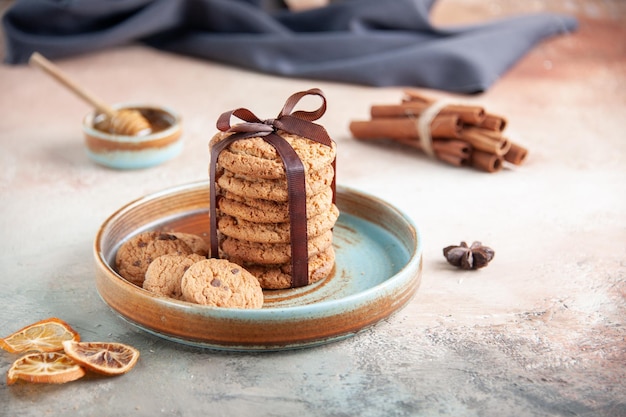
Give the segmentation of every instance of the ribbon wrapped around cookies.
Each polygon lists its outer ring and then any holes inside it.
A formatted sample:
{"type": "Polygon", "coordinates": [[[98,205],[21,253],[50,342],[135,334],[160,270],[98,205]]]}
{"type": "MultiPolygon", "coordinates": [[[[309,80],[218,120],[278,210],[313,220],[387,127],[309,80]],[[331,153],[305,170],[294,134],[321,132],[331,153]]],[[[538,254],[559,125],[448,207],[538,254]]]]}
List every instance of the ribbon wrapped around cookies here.
{"type": "MultiPolygon", "coordinates": [[[[218,159],[221,153],[236,141],[252,138],[261,138],[275,149],[283,163],[287,182],[291,260],[291,287],[299,287],[308,285],[309,279],[306,191],[305,167],[300,158],[289,142],[281,136],[281,132],[299,136],[333,148],[334,143],[324,128],[313,122],[321,117],[326,111],[326,98],[320,89],[311,89],[293,94],[287,99],[282,109],[276,118],[263,120],[246,108],[240,108],[222,113],[217,122],[217,128],[227,135],[221,140],[210,143],[210,241],[211,257],[220,257],[219,250],[217,200],[218,159]],[[313,111],[293,110],[302,98],[309,95],[319,96],[322,101],[320,107],[313,111]],[[243,123],[231,125],[232,116],[242,119],[243,123]]],[[[332,162],[333,169],[332,188],[334,204],[335,194],[335,158],[332,162]]]]}

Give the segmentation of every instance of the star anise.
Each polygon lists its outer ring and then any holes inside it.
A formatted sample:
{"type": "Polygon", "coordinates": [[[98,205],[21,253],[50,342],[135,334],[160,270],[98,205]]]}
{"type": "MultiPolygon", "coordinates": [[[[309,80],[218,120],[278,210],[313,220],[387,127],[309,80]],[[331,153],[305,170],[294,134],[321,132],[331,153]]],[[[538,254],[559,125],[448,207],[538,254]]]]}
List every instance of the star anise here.
{"type": "Polygon", "coordinates": [[[444,248],[443,251],[444,256],[450,264],[465,270],[478,269],[484,267],[494,258],[495,251],[489,247],[483,246],[481,242],[475,241],[468,247],[467,243],[463,241],[459,246],[454,245],[444,248]]]}

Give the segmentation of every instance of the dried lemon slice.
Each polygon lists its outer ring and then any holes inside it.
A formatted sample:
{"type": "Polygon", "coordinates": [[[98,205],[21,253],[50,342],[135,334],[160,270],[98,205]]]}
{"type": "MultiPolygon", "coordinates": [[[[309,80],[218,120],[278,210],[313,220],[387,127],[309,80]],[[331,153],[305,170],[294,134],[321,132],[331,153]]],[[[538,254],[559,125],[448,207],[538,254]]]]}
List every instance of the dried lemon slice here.
{"type": "Polygon", "coordinates": [[[29,351],[51,352],[63,350],[62,342],[67,340],[76,341],[80,340],[79,334],[63,321],[57,318],[49,318],[27,326],[0,340],[0,348],[12,353],[21,353],[29,351]]]}
{"type": "Polygon", "coordinates": [[[66,354],[59,352],[39,352],[25,355],[14,362],[7,374],[6,383],[9,385],[13,384],[20,379],[28,382],[58,384],[69,382],[80,378],[85,375],[84,369],[76,363],[66,354]]]}
{"type": "Polygon", "coordinates": [[[105,342],[82,342],[66,341],[62,343],[66,354],[79,364],[94,372],[110,376],[124,374],[134,367],[139,357],[139,351],[133,347],[121,343],[105,342]]]}

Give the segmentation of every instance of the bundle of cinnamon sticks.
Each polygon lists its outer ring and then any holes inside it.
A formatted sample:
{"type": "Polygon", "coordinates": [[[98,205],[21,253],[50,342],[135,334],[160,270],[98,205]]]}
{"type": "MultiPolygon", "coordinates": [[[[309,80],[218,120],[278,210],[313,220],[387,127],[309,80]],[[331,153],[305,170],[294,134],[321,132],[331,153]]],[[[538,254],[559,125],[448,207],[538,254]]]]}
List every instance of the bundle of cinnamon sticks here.
{"type": "Polygon", "coordinates": [[[487,172],[495,172],[500,170],[506,162],[519,166],[523,163],[528,153],[527,149],[507,139],[503,133],[507,123],[504,117],[486,112],[483,107],[474,105],[440,103],[436,112],[428,115],[428,131],[424,132],[419,126],[420,116],[424,116],[437,101],[425,96],[414,90],[407,90],[400,104],[371,106],[371,121],[351,121],[350,128],[352,135],[359,140],[389,139],[424,151],[439,160],[457,166],[469,166],[487,172]]]}

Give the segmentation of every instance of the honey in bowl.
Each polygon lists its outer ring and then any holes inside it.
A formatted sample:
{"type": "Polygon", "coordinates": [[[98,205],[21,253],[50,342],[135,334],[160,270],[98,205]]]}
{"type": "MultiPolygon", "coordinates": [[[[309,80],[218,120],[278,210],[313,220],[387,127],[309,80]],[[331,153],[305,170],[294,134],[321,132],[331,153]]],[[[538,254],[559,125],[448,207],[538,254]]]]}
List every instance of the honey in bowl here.
{"type": "MultiPolygon", "coordinates": [[[[176,121],[173,115],[161,109],[142,107],[125,109],[123,111],[127,110],[138,113],[141,116],[148,122],[149,128],[140,131],[135,135],[127,135],[130,136],[143,136],[150,134],[157,133],[173,126],[176,121]]],[[[93,125],[94,128],[105,133],[114,134],[119,134],[119,129],[115,129],[110,118],[103,114],[99,114],[94,118],[93,125]]]]}
{"type": "Polygon", "coordinates": [[[90,158],[99,164],[116,169],[137,169],[151,167],[162,163],[178,155],[182,149],[181,133],[182,129],[180,116],[172,110],[165,107],[146,105],[119,105],[113,106],[116,110],[129,109],[138,111],[148,122],[151,128],[147,131],[143,131],[136,135],[117,135],[107,115],[95,111],[86,115],[83,121],[83,130],[87,147],[87,153],[90,158]]]}

